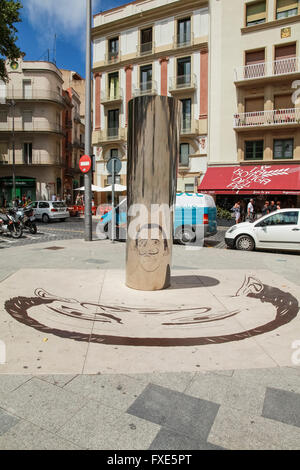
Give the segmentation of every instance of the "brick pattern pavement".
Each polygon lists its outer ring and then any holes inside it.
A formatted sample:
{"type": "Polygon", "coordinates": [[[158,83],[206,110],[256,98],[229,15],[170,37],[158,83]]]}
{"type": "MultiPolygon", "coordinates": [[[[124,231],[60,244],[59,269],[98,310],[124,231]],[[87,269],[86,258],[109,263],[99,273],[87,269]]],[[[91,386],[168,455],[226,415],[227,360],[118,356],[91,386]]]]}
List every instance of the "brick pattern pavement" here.
{"type": "Polygon", "coordinates": [[[157,450],[246,449],[300,449],[300,369],[296,367],[286,368],[222,371],[203,373],[163,373],[127,375],[28,376],[0,375],[0,449],[50,449],[157,450]]]}

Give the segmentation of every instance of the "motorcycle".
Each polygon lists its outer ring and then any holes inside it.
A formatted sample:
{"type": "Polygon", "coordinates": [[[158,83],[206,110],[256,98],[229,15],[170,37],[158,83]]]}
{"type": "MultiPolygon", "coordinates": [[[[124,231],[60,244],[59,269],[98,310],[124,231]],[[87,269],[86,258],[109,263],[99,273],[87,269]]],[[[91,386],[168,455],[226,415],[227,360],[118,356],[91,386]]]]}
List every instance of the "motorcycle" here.
{"type": "Polygon", "coordinates": [[[11,208],[5,213],[1,213],[0,216],[0,235],[6,234],[10,234],[13,238],[17,239],[21,237],[23,233],[20,222],[16,219],[14,212],[11,208]]]}
{"type": "Polygon", "coordinates": [[[26,208],[19,208],[15,210],[15,214],[17,219],[20,223],[22,230],[24,230],[28,229],[31,234],[36,234],[37,232],[37,227],[35,221],[34,213],[32,208],[28,208],[24,207],[26,208]]]}

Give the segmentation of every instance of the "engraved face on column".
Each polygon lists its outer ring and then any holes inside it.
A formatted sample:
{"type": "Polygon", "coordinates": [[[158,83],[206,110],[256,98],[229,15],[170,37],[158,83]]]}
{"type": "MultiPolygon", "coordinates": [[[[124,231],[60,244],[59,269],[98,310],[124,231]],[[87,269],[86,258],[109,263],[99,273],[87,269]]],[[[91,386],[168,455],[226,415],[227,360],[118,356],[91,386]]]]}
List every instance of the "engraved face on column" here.
{"type": "Polygon", "coordinates": [[[137,234],[136,241],[136,248],[138,252],[140,265],[145,271],[149,272],[153,272],[157,270],[160,266],[162,257],[169,253],[168,242],[165,234],[161,226],[157,224],[144,224],[139,230],[137,234]]]}

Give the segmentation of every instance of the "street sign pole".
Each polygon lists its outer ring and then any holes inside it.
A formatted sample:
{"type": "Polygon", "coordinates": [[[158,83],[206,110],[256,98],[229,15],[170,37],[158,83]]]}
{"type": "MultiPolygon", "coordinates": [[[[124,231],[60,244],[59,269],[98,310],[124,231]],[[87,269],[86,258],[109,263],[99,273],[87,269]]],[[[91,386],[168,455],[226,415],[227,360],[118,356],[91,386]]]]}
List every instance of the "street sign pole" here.
{"type": "Polygon", "coordinates": [[[115,161],[113,158],[112,165],[112,243],[114,243],[115,237],[115,222],[116,224],[115,215],[115,161]]]}
{"type": "MultiPolygon", "coordinates": [[[[92,0],[86,0],[86,71],[86,85],[85,92],[86,90],[85,103],[85,155],[91,155],[91,22],[92,0]]],[[[85,196],[85,209],[84,213],[85,221],[85,241],[92,241],[92,210],[91,206],[92,200],[91,188],[92,180],[92,171],[88,171],[84,176],[85,196]]]]}

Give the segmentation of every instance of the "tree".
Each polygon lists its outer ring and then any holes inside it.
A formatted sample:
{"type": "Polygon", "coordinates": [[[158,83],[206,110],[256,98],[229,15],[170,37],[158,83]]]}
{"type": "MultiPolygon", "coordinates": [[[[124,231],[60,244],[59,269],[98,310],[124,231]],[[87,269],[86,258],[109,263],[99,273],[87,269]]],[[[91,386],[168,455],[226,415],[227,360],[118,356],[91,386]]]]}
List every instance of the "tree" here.
{"type": "Polygon", "coordinates": [[[21,22],[20,14],[19,10],[23,7],[19,1],[15,2],[15,0],[0,0],[0,80],[7,82],[8,77],[5,65],[5,60],[7,59],[11,61],[17,60],[22,54],[21,50],[16,46],[17,36],[16,37],[17,30],[13,23],[21,22]]]}

